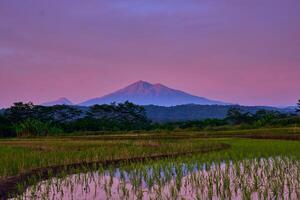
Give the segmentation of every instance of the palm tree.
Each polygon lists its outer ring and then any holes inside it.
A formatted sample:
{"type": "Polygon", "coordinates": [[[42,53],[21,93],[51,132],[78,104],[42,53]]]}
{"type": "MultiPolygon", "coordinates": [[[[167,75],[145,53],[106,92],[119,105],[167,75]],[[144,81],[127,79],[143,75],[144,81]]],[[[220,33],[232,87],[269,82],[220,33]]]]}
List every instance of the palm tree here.
{"type": "Polygon", "coordinates": [[[299,98],[297,105],[297,107],[296,112],[300,112],[300,100],[299,98]]]}

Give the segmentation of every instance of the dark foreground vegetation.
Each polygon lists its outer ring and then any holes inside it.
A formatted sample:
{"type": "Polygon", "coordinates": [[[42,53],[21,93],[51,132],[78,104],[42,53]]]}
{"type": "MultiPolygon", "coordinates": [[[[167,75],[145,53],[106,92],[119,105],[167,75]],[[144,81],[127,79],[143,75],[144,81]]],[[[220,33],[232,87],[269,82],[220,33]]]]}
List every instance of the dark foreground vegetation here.
{"type": "Polygon", "coordinates": [[[253,106],[231,105],[206,105],[188,104],[183,105],[179,105],[167,107],[154,105],[150,105],[142,106],[145,108],[146,112],[148,118],[155,122],[163,123],[168,122],[179,122],[200,120],[211,119],[224,119],[227,115],[228,111],[233,108],[238,109],[240,112],[245,113],[255,114],[257,111],[261,110],[272,111],[276,111],[282,113],[295,113],[295,107],[285,107],[281,108],[266,106],[253,106]]]}
{"type": "MultiPolygon", "coordinates": [[[[150,165],[157,170],[175,166],[182,166],[183,163],[192,165],[196,163],[206,163],[228,161],[241,161],[245,159],[277,157],[275,156],[290,157],[296,160],[300,158],[300,141],[238,138],[234,137],[239,131],[235,131],[230,139],[228,136],[221,138],[214,138],[213,134],[211,138],[201,138],[201,133],[195,132],[191,133],[187,133],[184,140],[178,133],[156,133],[156,137],[149,133],[135,134],[111,135],[72,137],[55,137],[8,139],[4,139],[0,140],[0,197],[7,197],[19,192],[23,192],[28,186],[33,185],[45,178],[58,177],[64,177],[69,174],[88,173],[92,171],[103,170],[107,169],[114,171],[117,166],[125,171],[138,170],[145,171],[150,165]]],[[[276,130],[269,130],[269,135],[273,136],[277,135],[276,130]]],[[[300,129],[291,135],[300,134],[300,129]]],[[[284,133],[288,130],[281,129],[279,132],[284,133]]]]}
{"type": "Polygon", "coordinates": [[[145,130],[149,127],[150,123],[146,117],[144,108],[128,102],[122,104],[100,105],[96,105],[88,108],[88,111],[84,112],[76,107],[64,105],[58,105],[49,107],[45,106],[34,105],[31,103],[24,103],[20,102],[15,104],[8,109],[6,109],[0,117],[0,137],[11,137],[18,136],[22,137],[35,136],[59,135],[63,133],[71,133],[77,131],[117,131],[140,130],[145,130]]]}
{"type": "Polygon", "coordinates": [[[101,105],[97,105],[83,109],[79,107],[63,105],[58,105],[49,107],[20,102],[5,110],[0,115],[0,137],[17,137],[48,136],[86,134],[97,131],[99,135],[101,132],[136,131],[173,131],[188,130],[192,131],[215,130],[224,130],[247,129],[260,128],[265,127],[269,128],[276,127],[296,127],[300,125],[300,117],[293,113],[282,113],[277,111],[263,110],[259,110],[254,113],[246,112],[239,109],[234,106],[228,110],[226,117],[223,119],[210,119],[189,121],[157,123],[148,119],[144,107],[127,102],[119,104],[101,105]]]}
{"type": "MultiPolygon", "coordinates": [[[[76,107],[62,105],[49,107],[37,106],[31,104],[17,103],[10,108],[5,110],[1,117],[0,129],[2,138],[0,142],[0,198],[13,197],[24,192],[28,186],[34,185],[45,179],[51,180],[51,177],[67,177],[71,173],[86,173],[99,170],[116,170],[116,167],[126,171],[147,170],[152,165],[154,171],[168,168],[177,169],[176,173],[180,173],[182,164],[191,166],[205,164],[209,165],[213,162],[249,162],[244,159],[254,159],[255,164],[258,158],[291,159],[291,162],[298,162],[300,155],[300,139],[299,116],[292,114],[284,114],[273,111],[260,110],[253,114],[234,108],[229,110],[225,119],[210,119],[199,121],[195,121],[171,123],[154,123],[147,119],[144,108],[127,102],[123,104],[97,105],[89,108],[84,112],[76,107]],[[12,138],[16,135],[20,138],[12,138]]],[[[34,196],[36,195],[33,189],[30,193],[34,196]]]]}

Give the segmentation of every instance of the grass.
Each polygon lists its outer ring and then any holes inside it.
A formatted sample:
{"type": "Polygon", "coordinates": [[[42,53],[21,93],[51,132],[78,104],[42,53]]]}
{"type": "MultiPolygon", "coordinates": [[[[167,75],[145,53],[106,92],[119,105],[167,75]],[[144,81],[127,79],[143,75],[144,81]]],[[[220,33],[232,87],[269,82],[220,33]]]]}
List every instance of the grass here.
{"type": "Polygon", "coordinates": [[[60,165],[64,165],[83,162],[92,162],[117,159],[127,159],[133,157],[142,157],[160,154],[165,154],[195,151],[199,151],[203,149],[219,146],[222,143],[215,141],[208,141],[201,139],[194,139],[196,140],[186,139],[181,140],[175,139],[145,140],[123,140],[125,139],[117,140],[118,139],[110,140],[90,140],[77,138],[74,140],[70,139],[22,139],[6,140],[0,141],[0,152],[1,156],[0,161],[0,177],[5,178],[3,177],[14,175],[31,169],[45,167],[60,165]]]}
{"type": "Polygon", "coordinates": [[[73,163],[88,162],[136,157],[141,157],[159,154],[186,152],[195,151],[217,146],[224,142],[232,146],[229,150],[201,155],[198,159],[198,155],[194,155],[194,160],[208,161],[215,160],[231,160],[242,159],[248,157],[258,157],[276,155],[292,155],[300,157],[300,146],[298,141],[266,140],[235,139],[234,136],[246,136],[250,137],[260,135],[264,135],[271,136],[267,139],[275,138],[279,135],[289,136],[300,135],[300,128],[277,128],[275,129],[243,130],[233,131],[203,132],[190,132],[186,133],[182,132],[166,133],[135,133],[108,135],[55,137],[23,139],[4,139],[0,140],[0,179],[9,176],[14,175],[31,169],[59,165],[65,165],[73,163]],[[212,137],[209,139],[202,137],[212,137]]]}
{"type": "Polygon", "coordinates": [[[184,163],[190,170],[196,165],[200,166],[204,164],[210,165],[213,163],[227,162],[231,161],[236,163],[241,162],[246,159],[251,159],[277,157],[288,158],[294,160],[300,160],[300,140],[291,140],[290,136],[296,136],[300,135],[300,128],[278,128],[276,129],[242,130],[234,131],[198,132],[150,133],[135,133],[108,135],[85,136],[36,138],[26,139],[4,139],[0,140],[0,179],[5,179],[9,176],[17,175],[32,169],[76,163],[120,159],[129,159],[135,157],[145,157],[153,155],[198,151],[205,149],[212,149],[215,147],[220,147],[224,144],[230,145],[230,148],[220,151],[213,151],[206,153],[199,153],[188,156],[183,156],[158,160],[152,160],[142,163],[129,163],[123,166],[120,166],[120,170],[127,171],[147,171],[150,166],[158,171],[164,168],[172,169],[172,166],[178,166],[174,168],[179,168],[184,163]],[[257,136],[265,135],[269,139],[253,139],[257,136]],[[282,139],[290,139],[288,140],[279,140],[278,135],[282,139]],[[250,138],[239,138],[245,136],[250,138]]]}
{"type": "Polygon", "coordinates": [[[230,162],[228,161],[238,162],[247,159],[263,158],[276,157],[278,156],[283,157],[288,157],[293,159],[300,160],[300,141],[283,140],[261,139],[230,138],[217,138],[213,139],[209,138],[207,142],[211,141],[218,142],[230,145],[231,148],[220,151],[213,151],[203,154],[194,154],[188,157],[184,156],[173,158],[164,159],[157,161],[151,161],[151,160],[146,163],[134,163],[123,168],[125,170],[132,170],[138,168],[142,168],[145,166],[155,166],[158,168],[165,166],[174,165],[180,165],[184,163],[191,166],[196,165],[210,164],[214,162],[216,163],[221,162],[230,162]]]}
{"type": "Polygon", "coordinates": [[[59,178],[49,179],[36,185],[26,190],[22,199],[33,199],[31,198],[47,199],[54,197],[57,199],[73,199],[75,193],[77,198],[84,199],[144,199],[173,199],[300,199],[300,166],[298,161],[285,157],[276,157],[274,158],[250,159],[237,162],[212,164],[203,168],[189,168],[178,165],[170,167],[157,169],[153,167],[147,170],[136,169],[129,171],[118,170],[120,177],[115,176],[113,171],[107,172],[98,171],[86,173],[75,174],[59,178]]]}
{"type": "Polygon", "coordinates": [[[180,199],[193,197],[193,199],[235,199],[300,199],[300,169],[299,165],[300,155],[300,141],[253,139],[225,138],[219,139],[207,139],[206,143],[214,142],[218,142],[230,144],[231,148],[226,150],[201,154],[197,154],[189,157],[183,156],[172,159],[164,159],[156,161],[149,161],[145,163],[134,163],[116,168],[101,168],[96,171],[74,174],[70,176],[66,175],[62,175],[57,179],[49,179],[45,182],[41,182],[27,190],[26,195],[33,197],[37,195],[46,196],[46,198],[54,196],[58,198],[74,194],[73,188],[76,188],[77,193],[83,200],[87,196],[103,190],[98,198],[129,199],[142,199],[143,195],[147,195],[153,199],[180,199]],[[118,178],[114,177],[117,172],[122,175],[118,178]],[[146,189],[142,183],[142,179],[146,184],[146,189]],[[89,188],[89,192],[86,192],[85,188],[89,188]],[[203,170],[201,166],[206,166],[203,170]]]}

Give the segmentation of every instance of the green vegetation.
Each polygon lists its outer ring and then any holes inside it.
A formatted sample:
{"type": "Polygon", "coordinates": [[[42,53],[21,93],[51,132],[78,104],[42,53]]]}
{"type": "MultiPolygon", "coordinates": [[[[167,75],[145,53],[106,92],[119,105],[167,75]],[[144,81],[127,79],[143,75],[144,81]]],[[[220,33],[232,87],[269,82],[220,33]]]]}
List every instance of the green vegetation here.
{"type": "Polygon", "coordinates": [[[165,123],[156,123],[152,122],[147,118],[145,110],[143,107],[127,102],[121,104],[101,105],[97,105],[90,107],[78,107],[62,105],[58,105],[49,107],[43,106],[36,106],[31,103],[21,103],[16,103],[10,108],[5,110],[2,115],[0,113],[0,137],[23,137],[44,136],[75,135],[79,133],[96,132],[104,132],[106,135],[108,132],[147,131],[200,131],[233,130],[288,127],[296,127],[300,125],[300,119],[299,115],[282,113],[275,111],[259,110],[255,113],[243,112],[239,109],[235,107],[230,108],[225,119],[209,119],[194,121],[175,122],[165,123]]]}
{"type": "Polygon", "coordinates": [[[121,169],[104,171],[101,169],[94,172],[75,174],[68,176],[52,179],[42,182],[26,190],[22,197],[29,198],[38,198],[42,199],[53,198],[60,199],[64,198],[71,199],[76,195],[77,198],[87,199],[145,199],[181,199],[299,199],[300,195],[300,173],[300,162],[287,157],[276,157],[274,158],[246,159],[241,161],[217,163],[211,163],[207,165],[166,165],[159,168],[154,166],[149,166],[143,169],[137,167],[131,171],[121,169]],[[119,178],[114,174],[119,173],[119,178]]]}
{"type": "MultiPolygon", "coordinates": [[[[207,170],[212,169],[214,164],[225,162],[227,166],[231,162],[236,163],[232,166],[237,170],[238,163],[248,166],[251,174],[258,174],[257,167],[262,167],[265,169],[270,169],[268,163],[265,168],[256,161],[262,158],[266,159],[271,158],[283,158],[287,165],[284,169],[279,169],[280,165],[276,165],[272,173],[277,173],[276,169],[282,171],[290,169],[292,163],[297,162],[300,158],[300,141],[274,140],[241,139],[237,138],[219,138],[201,139],[197,138],[189,139],[163,139],[163,135],[158,139],[132,139],[137,136],[130,135],[131,139],[123,138],[119,135],[119,140],[113,139],[109,140],[103,136],[85,137],[81,137],[58,139],[27,139],[1,140],[1,155],[5,155],[0,159],[2,179],[4,175],[13,175],[33,168],[51,166],[59,164],[66,165],[74,162],[97,161],[105,159],[128,158],[138,156],[147,156],[162,153],[184,152],[198,149],[198,150],[210,148],[223,144],[228,144],[231,148],[218,151],[213,151],[205,153],[196,153],[189,156],[181,156],[174,158],[167,158],[159,160],[149,160],[142,163],[131,162],[126,162],[117,169],[112,166],[105,166],[77,171],[78,175],[83,177],[74,180],[87,180],[82,184],[84,186],[92,181],[100,183],[101,179],[97,180],[89,171],[101,170],[96,173],[107,174],[106,168],[112,178],[116,172],[115,170],[125,173],[129,173],[130,183],[136,184],[136,188],[141,188],[140,177],[148,177],[146,181],[149,183],[149,191],[160,191],[151,187],[157,185],[162,189],[170,183],[178,182],[176,189],[176,185],[172,188],[176,194],[180,195],[180,190],[185,184],[180,180],[188,174],[193,174],[196,165],[197,167],[205,165],[207,170]],[[162,169],[165,174],[170,174],[167,179],[161,176],[162,169]],[[155,174],[150,176],[146,174],[149,170],[155,174]],[[253,163],[253,168],[248,164],[253,163]],[[174,169],[176,173],[171,175],[174,169]],[[86,171],[86,175],[81,173],[86,171]],[[249,162],[247,160],[253,160],[249,162]]],[[[58,182],[52,182],[52,178],[48,180],[48,188],[55,184],[59,192],[67,179],[70,186],[79,182],[72,182],[68,177],[68,171],[61,171],[59,177],[64,178],[58,182]]],[[[35,185],[39,180],[39,175],[37,174],[28,180],[26,185],[18,184],[21,191],[28,185],[35,185]]],[[[42,189],[39,187],[30,188],[30,194],[38,194],[37,189],[42,189]]],[[[110,185],[108,180],[100,186],[102,187],[108,187],[106,191],[110,191],[110,185]]],[[[245,176],[237,176],[241,183],[245,183],[245,176]]],[[[267,182],[269,185],[266,189],[275,187],[272,182],[267,182]]],[[[283,163],[276,159],[276,163],[283,163]]],[[[213,177],[218,174],[212,172],[213,177]]],[[[254,185],[248,185],[253,189],[254,185]]],[[[145,134],[145,138],[150,136],[145,134]]]]}
{"type": "MultiPolygon", "coordinates": [[[[166,133],[112,135],[72,137],[64,137],[60,138],[54,137],[30,139],[10,139],[0,140],[0,150],[1,154],[0,163],[0,173],[1,177],[18,174],[27,170],[36,168],[84,162],[89,162],[118,159],[128,159],[132,157],[143,157],[160,154],[166,154],[184,152],[196,152],[205,149],[217,147],[223,144],[228,144],[232,147],[226,151],[206,153],[204,157],[201,153],[199,158],[197,156],[191,160],[201,160],[201,162],[221,160],[239,160],[245,158],[265,157],[278,155],[287,156],[293,155],[300,158],[300,142],[296,141],[276,140],[260,140],[231,138],[234,137],[240,137],[244,135],[250,138],[253,136],[264,134],[275,138],[283,132],[286,132],[287,140],[289,135],[293,136],[300,135],[300,128],[295,133],[293,129],[263,129],[258,132],[251,130],[246,130],[242,132],[227,131],[223,132],[197,133],[190,133],[164,134],[166,133]],[[232,137],[225,140],[224,137],[232,137]],[[210,137],[209,139],[202,137],[210,137]]],[[[190,155],[185,163],[192,157],[190,155]]]]}
{"type": "Polygon", "coordinates": [[[258,110],[256,113],[252,114],[248,112],[243,112],[236,108],[230,108],[225,119],[207,119],[198,121],[194,121],[174,122],[161,124],[156,127],[159,129],[168,130],[172,130],[172,131],[181,129],[186,130],[196,131],[207,130],[232,130],[251,129],[288,127],[294,127],[300,126],[300,116],[293,114],[284,114],[276,111],[258,110]]]}
{"type": "Polygon", "coordinates": [[[19,123],[14,126],[15,130],[16,133],[18,137],[40,136],[45,136],[51,134],[59,134],[63,132],[61,129],[51,125],[50,123],[42,122],[38,120],[29,118],[19,123]]]}
{"type": "MultiPolygon", "coordinates": [[[[180,173],[183,163],[192,173],[194,166],[200,166],[205,164],[209,166],[213,163],[227,162],[231,161],[236,163],[241,162],[246,159],[273,158],[280,157],[295,160],[300,160],[300,141],[284,140],[272,140],[279,135],[285,135],[287,140],[291,136],[295,136],[300,135],[300,130],[291,128],[279,129],[267,129],[235,131],[203,132],[197,132],[151,133],[147,132],[141,133],[132,133],[113,135],[86,136],[46,137],[15,139],[4,139],[0,140],[0,151],[1,155],[0,162],[0,186],[1,180],[5,180],[7,176],[16,175],[38,168],[50,168],[60,165],[64,166],[76,163],[97,162],[120,159],[124,159],[124,164],[118,166],[120,170],[130,173],[141,173],[147,171],[149,167],[156,171],[163,168],[167,172],[174,168],[178,168],[176,173],[180,173]],[[129,161],[133,157],[147,157],[155,155],[168,155],[176,153],[185,153],[187,152],[194,152],[193,154],[186,156],[169,157],[158,160],[144,160],[143,162],[129,161]],[[250,137],[263,134],[269,136],[269,139],[258,139],[238,138],[244,136],[250,137]],[[224,145],[230,146],[223,149],[224,145]]],[[[23,183],[18,184],[19,190],[22,191],[29,185],[34,185],[40,180],[38,170],[36,174],[32,174],[30,179],[23,183]]],[[[99,165],[95,165],[96,168],[81,168],[78,172],[74,167],[75,173],[94,171],[99,169],[99,165]]],[[[60,171],[60,174],[51,174],[51,169],[48,176],[61,176],[66,177],[71,171],[65,170],[60,171]]],[[[100,166],[101,169],[108,169],[115,170],[114,166],[100,166]]],[[[153,179],[155,183],[159,179],[153,179]]]]}
{"type": "Polygon", "coordinates": [[[33,139],[3,140],[0,141],[0,151],[1,155],[0,162],[0,177],[15,175],[21,172],[36,168],[85,162],[92,162],[119,159],[129,159],[133,157],[145,157],[154,155],[191,152],[195,152],[221,146],[221,143],[214,141],[208,141],[200,139],[191,140],[187,139],[180,140],[176,139],[164,139],[154,140],[138,139],[131,140],[119,138],[121,139],[101,140],[101,137],[97,138],[75,138],[57,139],[53,138],[33,139]]]}
{"type": "Polygon", "coordinates": [[[3,114],[0,114],[0,137],[13,137],[17,136],[21,137],[55,135],[60,135],[62,132],[71,134],[76,131],[118,131],[141,130],[148,130],[150,123],[146,116],[144,108],[127,102],[121,104],[101,105],[96,105],[85,109],[84,112],[77,107],[62,105],[57,105],[49,107],[45,106],[36,106],[31,103],[26,103],[18,102],[8,109],[5,110],[3,114]]]}
{"type": "MultiPolygon", "coordinates": [[[[94,170],[102,177],[106,177],[108,172],[110,180],[115,179],[114,173],[122,173],[118,187],[120,198],[129,199],[135,197],[140,200],[142,193],[142,180],[146,183],[148,194],[155,199],[164,199],[163,194],[167,194],[167,198],[183,197],[182,188],[190,191],[186,186],[193,188],[193,197],[203,199],[211,199],[213,195],[224,199],[233,197],[249,199],[254,192],[262,197],[278,198],[285,194],[300,197],[296,191],[281,191],[277,193],[273,191],[280,189],[298,187],[300,182],[299,176],[300,144],[300,117],[292,114],[284,114],[272,111],[260,110],[253,114],[241,111],[235,108],[229,109],[226,119],[208,119],[200,121],[193,121],[156,124],[147,119],[144,108],[125,101],[125,104],[97,105],[84,110],[70,106],[56,106],[48,107],[17,103],[0,115],[0,174],[0,198],[6,198],[8,193],[23,192],[28,186],[32,185],[28,196],[40,194],[40,187],[36,187],[39,181],[46,178],[47,187],[51,188],[53,184],[64,194],[61,184],[65,181],[72,185],[68,173],[81,173],[77,176],[84,176],[84,180],[94,180],[94,170]],[[130,179],[131,189],[122,186],[129,180],[122,179],[122,175],[130,179]],[[283,176],[286,169],[295,173],[290,177],[283,176]],[[51,177],[59,177],[63,179],[58,183],[53,183],[51,177]],[[205,165],[205,170],[201,176],[197,175],[199,169],[205,165]],[[248,171],[239,172],[238,165],[243,165],[248,171]],[[229,186],[229,181],[237,180],[240,184],[229,186]],[[234,176],[228,171],[222,169],[222,163],[226,169],[235,172],[234,176]],[[265,184],[258,192],[257,184],[265,184]],[[274,180],[270,177],[277,174],[279,178],[274,180]],[[263,179],[254,179],[260,174],[263,179]],[[247,180],[252,180],[251,184],[247,186],[247,180]],[[194,188],[202,188],[206,192],[200,191],[194,188]],[[276,181],[274,185],[271,180],[276,181]],[[7,188],[8,192],[2,190],[7,188]],[[284,184],[294,184],[293,186],[284,184]]],[[[107,180],[100,186],[105,188],[105,196],[109,198],[113,189],[113,182],[107,180]]]]}

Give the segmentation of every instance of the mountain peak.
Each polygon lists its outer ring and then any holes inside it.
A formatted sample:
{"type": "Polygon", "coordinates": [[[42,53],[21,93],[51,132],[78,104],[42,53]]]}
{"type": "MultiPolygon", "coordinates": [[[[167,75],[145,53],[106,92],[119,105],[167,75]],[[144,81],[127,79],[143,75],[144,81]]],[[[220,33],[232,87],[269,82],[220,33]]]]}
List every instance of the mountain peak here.
{"type": "Polygon", "coordinates": [[[131,93],[136,92],[142,92],[148,90],[152,87],[153,87],[153,84],[150,83],[145,81],[139,80],[141,81],[138,81],[120,90],[120,91],[125,92],[131,93]]]}
{"type": "Polygon", "coordinates": [[[160,83],[157,83],[153,84],[146,81],[140,80],[136,82],[135,82],[124,88],[124,89],[127,88],[133,87],[138,88],[153,88],[151,87],[156,88],[169,88],[164,85],[160,83]]]}
{"type": "Polygon", "coordinates": [[[132,84],[144,84],[142,85],[146,84],[144,85],[150,85],[152,84],[148,82],[143,80],[140,80],[132,84]]]}
{"type": "Polygon", "coordinates": [[[61,97],[56,100],[60,101],[63,101],[70,102],[66,97],[61,97]]]}
{"type": "Polygon", "coordinates": [[[47,106],[62,105],[73,105],[73,103],[68,99],[64,97],[63,97],[56,99],[56,100],[43,103],[42,104],[43,106],[47,106]]]}
{"type": "Polygon", "coordinates": [[[150,87],[154,84],[151,84],[151,83],[141,80],[139,81],[138,81],[128,86],[129,87],[134,87],[132,86],[137,87],[150,87]]]}
{"type": "Polygon", "coordinates": [[[106,95],[102,97],[92,99],[84,102],[79,105],[88,106],[98,104],[108,104],[113,102],[120,103],[127,101],[133,102],[133,103],[141,105],[153,105],[170,106],[186,104],[212,105],[215,104],[223,105],[227,103],[225,103],[204,98],[189,94],[185,92],[173,89],[170,88],[159,83],[154,84],[141,80],[140,80],[124,88],[110,94],[106,95]]]}

